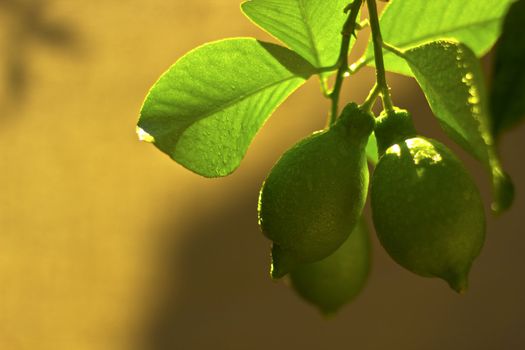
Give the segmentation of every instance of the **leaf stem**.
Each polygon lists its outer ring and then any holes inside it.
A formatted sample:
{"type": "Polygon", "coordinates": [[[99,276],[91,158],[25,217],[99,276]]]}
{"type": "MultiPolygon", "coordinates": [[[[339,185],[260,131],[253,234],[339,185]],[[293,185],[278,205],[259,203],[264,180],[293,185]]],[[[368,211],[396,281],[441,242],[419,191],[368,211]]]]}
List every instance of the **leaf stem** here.
{"type": "Polygon", "coordinates": [[[341,48],[337,64],[338,68],[336,76],[336,80],[333,89],[328,96],[332,102],[330,117],[330,125],[333,125],[338,115],[340,94],[344,78],[349,74],[348,59],[351,37],[355,35],[355,31],[358,25],[356,21],[357,21],[358,14],[363,0],[355,0],[345,8],[345,12],[349,13],[348,17],[343,26],[342,33],[341,48]]]}
{"type": "Polygon", "coordinates": [[[366,19],[362,21],[357,24],[357,29],[361,30],[369,26],[370,24],[369,20],[367,19],[366,19]]]}
{"type": "Polygon", "coordinates": [[[349,70],[349,71],[351,75],[355,74],[364,67],[368,63],[366,57],[361,57],[360,59],[350,65],[349,70]]]}
{"type": "Polygon", "coordinates": [[[389,88],[386,79],[383,54],[383,41],[380,29],[379,19],[376,2],[375,0],[366,0],[369,13],[369,17],[372,34],[372,39],[374,48],[374,52],[376,69],[376,75],[377,83],[380,88],[384,107],[387,111],[391,111],[394,109],[389,88]]]}
{"type": "Polygon", "coordinates": [[[383,41],[382,46],[387,50],[402,58],[404,58],[406,57],[403,51],[400,49],[383,41]]]}

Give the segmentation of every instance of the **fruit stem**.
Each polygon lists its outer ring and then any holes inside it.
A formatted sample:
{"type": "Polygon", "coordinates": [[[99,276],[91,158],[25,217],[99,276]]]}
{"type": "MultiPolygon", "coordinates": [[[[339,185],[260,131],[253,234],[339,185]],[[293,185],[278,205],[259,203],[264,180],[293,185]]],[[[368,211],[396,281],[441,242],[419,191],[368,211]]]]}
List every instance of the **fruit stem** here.
{"type": "Polygon", "coordinates": [[[380,86],[376,83],[370,92],[368,96],[361,106],[362,109],[368,112],[371,112],[373,106],[377,99],[377,98],[381,92],[381,90],[380,86]]]}
{"type": "Polygon", "coordinates": [[[344,24],[341,32],[342,36],[340,52],[337,64],[338,68],[336,76],[336,80],[333,89],[328,96],[332,102],[329,126],[333,125],[338,115],[340,94],[344,78],[349,74],[348,59],[351,37],[355,36],[355,32],[358,27],[357,19],[363,0],[355,0],[345,8],[345,13],[349,13],[347,20],[344,24]]]}
{"type": "Polygon", "coordinates": [[[380,29],[379,19],[376,2],[375,0],[366,0],[369,13],[369,17],[372,34],[372,39],[374,48],[374,52],[376,69],[376,75],[377,83],[381,91],[384,109],[388,111],[393,111],[394,109],[390,92],[386,79],[383,54],[383,41],[380,29]]]}

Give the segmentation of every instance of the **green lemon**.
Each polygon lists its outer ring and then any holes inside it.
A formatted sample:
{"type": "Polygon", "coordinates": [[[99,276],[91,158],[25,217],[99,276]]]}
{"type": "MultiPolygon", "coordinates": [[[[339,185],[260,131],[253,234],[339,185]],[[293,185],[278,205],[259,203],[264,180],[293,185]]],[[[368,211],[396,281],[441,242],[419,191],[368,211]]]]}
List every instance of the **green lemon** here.
{"type": "Polygon", "coordinates": [[[289,274],[293,288],[306,300],[315,305],[325,314],[333,314],[356,297],[363,288],[368,276],[370,264],[370,244],[368,231],[365,222],[361,219],[346,241],[330,256],[317,262],[301,265],[289,274]]]}
{"type": "Polygon", "coordinates": [[[381,244],[395,261],[412,272],[422,276],[443,278],[455,291],[462,292],[466,290],[468,275],[473,261],[479,254],[485,238],[485,218],[482,200],[475,184],[459,159],[444,145],[434,140],[422,137],[412,136],[415,132],[407,112],[399,110],[387,115],[383,114],[377,121],[376,135],[380,151],[380,159],[373,174],[371,184],[371,201],[374,225],[381,244]]]}
{"type": "Polygon", "coordinates": [[[365,202],[368,186],[368,171],[365,150],[368,138],[374,127],[374,118],[370,113],[360,110],[356,104],[349,104],[343,111],[341,116],[335,124],[326,131],[317,132],[298,143],[285,153],[274,166],[261,189],[258,208],[260,225],[264,234],[273,241],[271,274],[273,278],[281,278],[299,264],[318,261],[331,254],[341,246],[356,225],[365,202]]]}

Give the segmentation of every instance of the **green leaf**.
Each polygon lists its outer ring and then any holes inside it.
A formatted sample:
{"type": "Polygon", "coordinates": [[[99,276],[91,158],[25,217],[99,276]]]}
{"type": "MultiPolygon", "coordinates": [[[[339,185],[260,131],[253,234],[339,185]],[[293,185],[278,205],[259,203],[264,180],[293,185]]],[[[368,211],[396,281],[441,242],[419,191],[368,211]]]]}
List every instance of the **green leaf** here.
{"type": "Polygon", "coordinates": [[[305,82],[316,71],[311,65],[292,51],[277,45],[262,42],[249,38],[236,38],[206,44],[188,53],[174,64],[152,87],[143,105],[138,124],[140,137],[148,141],[152,141],[159,149],[190,170],[207,177],[218,177],[228,175],[238,167],[253,138],[269,116],[291,93],[305,82]]]}
{"type": "Polygon", "coordinates": [[[514,126],[525,117],[525,37],[524,33],[525,25],[525,0],[520,0],[513,4],[510,8],[504,23],[502,35],[495,56],[493,75],[493,82],[491,94],[491,114],[493,122],[493,132],[497,137],[503,130],[514,126]]]}
{"type": "Polygon", "coordinates": [[[502,170],[494,148],[494,143],[491,132],[485,84],[480,62],[473,51],[465,45],[457,42],[443,40],[428,43],[406,51],[403,55],[424,92],[431,108],[446,133],[469,153],[486,165],[492,176],[496,201],[493,206],[498,211],[506,209],[512,203],[512,196],[507,194],[510,188],[508,176],[502,170]]]}
{"type": "Polygon", "coordinates": [[[341,40],[341,30],[346,19],[345,8],[351,1],[346,0],[253,0],[244,2],[241,6],[245,15],[257,25],[284,43],[308,61],[314,66],[318,68],[331,66],[335,64],[338,58],[341,40]]]}
{"type": "MultiPolygon", "coordinates": [[[[501,22],[507,11],[508,7],[514,0],[433,0],[429,1],[415,0],[392,0],[390,5],[386,8],[381,18],[381,29],[384,42],[404,50],[427,42],[439,39],[454,39],[467,45],[480,57],[486,53],[493,45],[499,36],[501,22]]],[[[385,64],[387,70],[411,76],[411,71],[403,60],[390,53],[385,53],[385,64]]],[[[373,48],[370,42],[366,55],[369,62],[373,59],[373,48]]]]}

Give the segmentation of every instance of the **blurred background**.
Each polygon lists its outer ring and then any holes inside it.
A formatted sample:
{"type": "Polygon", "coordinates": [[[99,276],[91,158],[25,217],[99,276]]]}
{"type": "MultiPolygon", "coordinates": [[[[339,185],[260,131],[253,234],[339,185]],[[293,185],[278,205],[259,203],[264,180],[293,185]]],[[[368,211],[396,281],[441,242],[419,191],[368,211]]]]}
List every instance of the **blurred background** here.
{"type": "MultiPolygon", "coordinates": [[[[329,104],[320,95],[317,80],[311,80],[276,112],[256,138],[239,170],[228,178],[209,180],[190,173],[148,144],[137,142],[135,125],[144,95],[160,74],[187,51],[205,42],[231,36],[249,36],[274,41],[243,17],[237,0],[166,1],[162,0],[137,1],[0,0],[0,284],[0,350],[74,350],[270,349],[525,349],[525,253],[523,218],[525,206],[525,167],[522,154],[525,144],[525,125],[508,133],[501,144],[501,155],[509,173],[513,176],[518,193],[514,208],[500,217],[489,216],[487,242],[471,273],[469,293],[457,296],[441,280],[420,278],[400,268],[381,250],[374,236],[373,272],[362,295],[331,319],[326,319],[301,300],[283,283],[275,283],[268,278],[269,243],[258,230],[256,208],[259,186],[280,154],[305,135],[323,127],[329,104]]],[[[396,104],[412,111],[420,133],[444,140],[417,85],[411,79],[389,75],[396,104]]],[[[362,102],[374,80],[373,70],[367,69],[346,81],[344,99],[362,102]]],[[[471,169],[488,204],[490,200],[488,181],[480,165],[452,145],[471,169]]],[[[490,67],[490,56],[483,62],[490,67]]]]}

